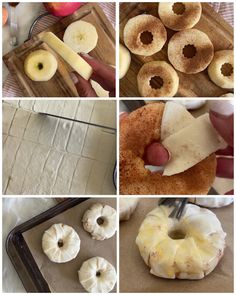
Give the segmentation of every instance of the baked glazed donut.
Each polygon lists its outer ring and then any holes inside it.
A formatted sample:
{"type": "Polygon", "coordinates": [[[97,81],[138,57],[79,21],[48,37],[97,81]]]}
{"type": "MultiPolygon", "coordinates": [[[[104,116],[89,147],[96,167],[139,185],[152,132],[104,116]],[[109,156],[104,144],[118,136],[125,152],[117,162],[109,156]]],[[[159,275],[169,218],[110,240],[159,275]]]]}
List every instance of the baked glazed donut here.
{"type": "Polygon", "coordinates": [[[223,230],[220,222],[214,213],[207,209],[201,208],[197,205],[187,204],[180,220],[168,217],[174,207],[160,206],[148,213],[141,225],[136,239],[136,243],[139,249],[141,255],[146,264],[151,268],[150,272],[155,276],[171,279],[200,279],[212,272],[223,255],[225,246],[225,240],[226,234],[223,230]]]}
{"type": "Polygon", "coordinates": [[[234,88],[234,54],[233,50],[222,50],[215,52],[215,53],[212,61],[208,68],[208,73],[211,80],[217,85],[222,88],[226,88],[230,89],[234,88]]]}
{"type": "Polygon", "coordinates": [[[189,202],[191,202],[204,207],[213,208],[218,208],[230,205],[233,201],[233,198],[227,197],[208,197],[206,198],[189,198],[189,202]]]}
{"type": "Polygon", "coordinates": [[[141,68],[137,76],[138,89],[141,96],[146,97],[173,97],[176,93],[178,89],[179,83],[179,77],[174,69],[171,65],[164,61],[152,61],[144,64],[141,68]]]}
{"type": "Polygon", "coordinates": [[[52,262],[60,263],[64,263],[70,261],[76,257],[80,250],[80,240],[79,236],[74,229],[70,226],[61,223],[52,225],[49,229],[44,232],[42,240],[42,247],[44,252],[52,262]]]}
{"type": "Polygon", "coordinates": [[[160,2],[158,8],[158,13],[161,20],[165,26],[171,29],[176,31],[180,31],[185,29],[189,29],[196,25],[200,19],[202,11],[201,3],[199,2],[186,2],[182,3],[172,2],[160,2]]]}
{"type": "Polygon", "coordinates": [[[170,176],[163,176],[159,173],[153,173],[144,167],[144,162],[143,157],[147,146],[156,141],[160,141],[161,133],[161,123],[165,104],[160,102],[146,105],[130,113],[129,116],[123,118],[120,123],[120,193],[127,195],[139,194],[146,195],[162,195],[167,194],[171,195],[180,194],[207,194],[215,178],[216,168],[216,158],[214,153],[194,166],[183,172],[170,176]]]}
{"type": "Polygon", "coordinates": [[[168,56],[169,60],[174,67],[181,72],[188,74],[194,74],[203,71],[209,65],[213,58],[214,52],[214,48],[212,43],[208,36],[203,32],[196,29],[190,29],[181,31],[174,34],[170,40],[168,46],[168,56]]]}
{"type": "Polygon", "coordinates": [[[108,261],[101,257],[93,257],[84,262],[78,272],[79,280],[81,284],[84,288],[87,291],[91,293],[107,293],[111,291],[114,287],[116,283],[116,273],[115,269],[112,264],[111,265],[108,261]]]}
{"type": "Polygon", "coordinates": [[[150,56],[161,50],[165,43],[167,39],[167,33],[165,28],[161,21],[158,18],[151,15],[143,14],[145,15],[139,15],[129,19],[124,28],[124,43],[132,53],[145,56],[150,56]]]}
{"type": "Polygon", "coordinates": [[[103,205],[98,203],[94,203],[84,214],[82,220],[83,226],[85,230],[91,234],[93,239],[100,240],[102,240],[110,238],[115,234],[116,230],[116,210],[113,208],[107,205],[103,205]]]}

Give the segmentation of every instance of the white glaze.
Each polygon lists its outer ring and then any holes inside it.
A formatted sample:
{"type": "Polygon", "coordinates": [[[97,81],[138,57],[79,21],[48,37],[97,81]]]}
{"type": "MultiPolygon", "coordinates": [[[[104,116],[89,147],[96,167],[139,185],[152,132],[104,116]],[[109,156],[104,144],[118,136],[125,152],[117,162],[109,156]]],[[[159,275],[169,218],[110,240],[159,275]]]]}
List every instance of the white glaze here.
{"type": "Polygon", "coordinates": [[[136,240],[140,253],[146,264],[151,268],[150,272],[155,275],[160,277],[172,279],[200,279],[210,273],[215,268],[223,254],[225,246],[225,233],[222,228],[220,222],[212,211],[192,204],[187,204],[180,220],[168,217],[173,208],[165,206],[160,206],[148,213],[141,225],[136,240]],[[175,230],[179,230],[184,233],[183,237],[178,239],[172,239],[168,234],[175,230]]]}

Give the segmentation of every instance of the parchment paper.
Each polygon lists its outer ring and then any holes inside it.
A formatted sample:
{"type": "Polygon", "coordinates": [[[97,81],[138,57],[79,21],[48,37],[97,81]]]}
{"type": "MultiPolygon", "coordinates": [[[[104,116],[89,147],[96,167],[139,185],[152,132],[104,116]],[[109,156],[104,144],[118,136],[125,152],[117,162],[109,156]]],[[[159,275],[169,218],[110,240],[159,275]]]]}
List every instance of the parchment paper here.
{"type": "Polygon", "coordinates": [[[116,235],[109,239],[102,241],[93,240],[90,235],[83,228],[81,221],[84,212],[93,204],[97,202],[109,205],[116,209],[116,198],[97,198],[95,199],[90,199],[77,205],[41,224],[29,230],[23,234],[25,240],[41,272],[48,284],[51,291],[54,292],[86,292],[81,285],[80,285],[77,272],[80,268],[83,262],[88,259],[95,256],[100,256],[108,260],[116,269],[116,235]],[[76,258],[69,262],[60,264],[51,262],[43,252],[41,244],[43,232],[56,223],[64,223],[74,228],[79,235],[81,240],[81,246],[80,251],[76,258]]]}
{"type": "Polygon", "coordinates": [[[143,199],[141,198],[136,210],[129,221],[120,222],[120,292],[202,292],[233,292],[233,263],[234,259],[233,254],[233,205],[212,210],[221,222],[224,230],[227,233],[225,254],[213,272],[201,280],[178,280],[164,279],[150,274],[148,266],[144,262],[135,243],[135,240],[140,226],[146,214],[157,206],[158,202],[157,198],[143,199]]]}

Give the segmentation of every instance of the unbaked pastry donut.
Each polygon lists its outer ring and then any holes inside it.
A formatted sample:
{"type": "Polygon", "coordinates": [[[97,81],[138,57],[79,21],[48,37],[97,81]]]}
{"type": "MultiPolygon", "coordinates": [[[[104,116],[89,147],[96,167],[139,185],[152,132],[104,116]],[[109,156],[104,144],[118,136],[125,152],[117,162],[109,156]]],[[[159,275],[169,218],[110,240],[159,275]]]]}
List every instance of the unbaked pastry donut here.
{"type": "Polygon", "coordinates": [[[135,210],[139,201],[139,198],[133,198],[135,197],[127,198],[123,197],[119,199],[119,217],[120,221],[129,220],[132,214],[135,210]]]}
{"type": "Polygon", "coordinates": [[[170,40],[168,46],[168,56],[169,60],[174,67],[181,72],[188,74],[194,74],[203,71],[209,65],[213,58],[214,52],[214,48],[212,43],[208,36],[203,32],[199,30],[195,29],[189,29],[187,30],[181,31],[174,34],[170,40]]]}
{"type": "Polygon", "coordinates": [[[80,250],[80,240],[79,236],[74,229],[70,226],[61,223],[52,225],[49,229],[44,232],[42,240],[42,247],[44,252],[52,262],[60,263],[64,263],[70,261],[76,257],[80,250]]]}
{"type": "Polygon", "coordinates": [[[110,206],[106,205],[103,205],[99,203],[94,203],[84,214],[82,220],[83,226],[85,230],[91,234],[93,239],[100,240],[102,240],[110,238],[115,234],[116,230],[116,210],[110,206]]]}
{"type": "Polygon", "coordinates": [[[78,272],[79,280],[81,284],[84,288],[87,291],[91,293],[107,293],[111,291],[114,287],[116,283],[116,272],[114,266],[102,257],[93,257],[84,262],[83,263],[79,271],[78,272]]]}
{"type": "Polygon", "coordinates": [[[138,89],[141,96],[146,97],[173,97],[176,93],[178,89],[179,83],[179,77],[174,69],[171,65],[164,61],[152,61],[144,64],[141,68],[137,76],[138,89]]]}
{"type": "Polygon", "coordinates": [[[215,178],[216,164],[216,158],[214,153],[194,166],[183,172],[170,176],[163,176],[159,173],[153,173],[144,167],[144,163],[143,158],[146,146],[155,141],[159,142],[161,135],[161,124],[164,108],[164,103],[153,103],[140,108],[131,113],[126,117],[121,120],[120,125],[120,193],[127,195],[139,194],[144,195],[159,195],[166,194],[170,195],[181,194],[207,194],[215,178]]]}
{"type": "Polygon", "coordinates": [[[220,222],[214,213],[207,209],[201,208],[197,205],[187,204],[180,220],[168,217],[174,207],[160,206],[148,213],[141,225],[136,239],[136,243],[139,249],[141,255],[146,264],[151,268],[150,272],[155,276],[171,279],[200,279],[212,272],[223,255],[225,246],[225,240],[226,234],[223,230],[220,222]]]}
{"type": "Polygon", "coordinates": [[[199,2],[186,2],[182,3],[172,2],[161,2],[160,4],[159,2],[158,10],[159,16],[164,25],[169,28],[176,31],[180,31],[185,29],[189,29],[196,25],[200,19],[202,11],[201,3],[199,2]]]}
{"type": "Polygon", "coordinates": [[[161,50],[165,43],[167,39],[167,33],[165,28],[161,21],[158,18],[151,15],[143,14],[144,15],[139,15],[129,19],[124,28],[124,42],[131,52],[139,55],[148,56],[152,55],[161,50]]]}
{"type": "Polygon", "coordinates": [[[215,52],[215,53],[212,61],[208,68],[208,73],[211,80],[217,85],[222,88],[226,88],[230,89],[234,88],[234,54],[233,50],[222,50],[215,52]]]}
{"type": "Polygon", "coordinates": [[[233,198],[227,197],[207,197],[205,198],[189,198],[189,201],[196,204],[204,207],[213,208],[218,208],[230,205],[233,201],[233,198]]]}

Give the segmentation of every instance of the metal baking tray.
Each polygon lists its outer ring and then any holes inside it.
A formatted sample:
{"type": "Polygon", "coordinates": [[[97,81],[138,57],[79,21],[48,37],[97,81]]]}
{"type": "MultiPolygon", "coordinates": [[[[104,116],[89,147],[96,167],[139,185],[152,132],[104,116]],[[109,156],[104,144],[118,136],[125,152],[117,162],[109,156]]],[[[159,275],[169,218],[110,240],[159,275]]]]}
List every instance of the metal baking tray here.
{"type": "Polygon", "coordinates": [[[48,284],[42,275],[23,237],[23,233],[30,229],[51,218],[89,199],[90,198],[69,198],[64,201],[60,203],[46,211],[38,215],[18,226],[13,229],[9,234],[6,240],[6,250],[10,259],[16,270],[27,292],[50,292],[48,284]]]}

